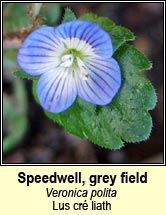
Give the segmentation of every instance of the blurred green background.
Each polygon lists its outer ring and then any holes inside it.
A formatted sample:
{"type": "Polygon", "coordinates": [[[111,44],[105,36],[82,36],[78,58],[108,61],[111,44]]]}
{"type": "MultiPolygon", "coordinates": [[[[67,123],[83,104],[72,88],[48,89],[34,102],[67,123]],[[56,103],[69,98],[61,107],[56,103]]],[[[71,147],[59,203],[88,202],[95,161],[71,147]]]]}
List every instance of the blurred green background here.
{"type": "Polygon", "coordinates": [[[164,142],[163,137],[163,38],[163,3],[67,3],[43,3],[38,17],[34,21],[33,17],[34,9],[32,4],[28,3],[3,3],[3,163],[163,163],[164,142]],[[41,23],[55,26],[61,22],[66,7],[70,7],[78,17],[85,12],[93,12],[100,16],[105,16],[113,20],[116,24],[124,26],[128,28],[135,33],[136,39],[133,44],[149,58],[153,63],[153,67],[151,71],[145,74],[151,81],[155,88],[158,96],[158,102],[156,108],[151,113],[154,125],[150,139],[144,142],[137,144],[125,144],[125,147],[117,151],[113,151],[101,148],[86,140],[82,140],[65,132],[63,128],[54,123],[45,116],[41,107],[34,101],[31,90],[32,85],[31,81],[18,79],[13,76],[13,72],[19,68],[16,61],[16,57],[17,51],[24,38],[33,26],[32,22],[35,26],[41,23]]]}

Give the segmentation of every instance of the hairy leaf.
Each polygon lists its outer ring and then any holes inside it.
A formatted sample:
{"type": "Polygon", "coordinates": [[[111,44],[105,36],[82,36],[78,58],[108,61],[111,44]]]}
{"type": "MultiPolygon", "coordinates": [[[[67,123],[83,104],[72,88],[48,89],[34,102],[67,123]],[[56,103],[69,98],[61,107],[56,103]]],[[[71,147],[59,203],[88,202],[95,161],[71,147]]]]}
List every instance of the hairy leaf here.
{"type": "Polygon", "coordinates": [[[63,23],[71,21],[76,20],[75,14],[74,14],[70,8],[66,8],[63,20],[63,23]]]}

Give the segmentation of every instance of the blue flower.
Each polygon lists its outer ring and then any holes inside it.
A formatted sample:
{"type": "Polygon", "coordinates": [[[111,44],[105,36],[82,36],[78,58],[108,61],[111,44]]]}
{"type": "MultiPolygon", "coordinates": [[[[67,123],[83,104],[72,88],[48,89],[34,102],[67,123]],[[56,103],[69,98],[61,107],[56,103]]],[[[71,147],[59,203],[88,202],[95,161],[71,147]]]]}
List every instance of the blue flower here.
{"type": "Polygon", "coordinates": [[[82,99],[93,104],[100,105],[106,105],[110,103],[119,90],[121,83],[121,75],[119,65],[113,57],[112,59],[113,51],[112,42],[110,36],[97,24],[85,21],[77,20],[78,21],[73,21],[62,24],[57,27],[43,27],[32,32],[25,40],[20,48],[17,56],[17,60],[21,68],[28,74],[32,76],[40,76],[37,85],[37,94],[42,107],[46,110],[53,113],[59,113],[70,107],[78,96],[82,99]]]}

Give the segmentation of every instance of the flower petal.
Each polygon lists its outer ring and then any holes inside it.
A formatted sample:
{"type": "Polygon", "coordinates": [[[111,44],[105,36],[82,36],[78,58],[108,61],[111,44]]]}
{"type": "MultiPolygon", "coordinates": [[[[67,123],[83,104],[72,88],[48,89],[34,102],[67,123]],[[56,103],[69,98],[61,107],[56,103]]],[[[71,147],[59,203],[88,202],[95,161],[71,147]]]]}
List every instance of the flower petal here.
{"type": "Polygon", "coordinates": [[[62,46],[60,41],[55,37],[54,28],[52,27],[43,27],[39,29],[38,29],[30,34],[25,40],[20,48],[17,56],[17,60],[21,68],[26,72],[31,75],[41,75],[41,74],[50,70],[56,67],[58,64],[57,52],[55,51],[60,47],[58,46],[62,46]]]}
{"type": "Polygon", "coordinates": [[[107,32],[106,32],[97,24],[85,21],[79,20],[75,21],[73,21],[62,24],[55,29],[55,31],[56,37],[64,39],[71,38],[77,38],[81,40],[85,41],[93,48],[96,55],[98,55],[103,58],[107,59],[111,57],[113,53],[113,51],[112,42],[110,37],[107,32]]]}
{"type": "Polygon", "coordinates": [[[76,84],[71,71],[64,70],[64,68],[59,68],[56,72],[52,71],[41,75],[37,85],[37,92],[39,100],[43,108],[48,111],[54,113],[59,113],[65,110],[70,107],[76,98],[77,94],[76,84]]]}
{"type": "Polygon", "coordinates": [[[86,79],[81,78],[81,72],[80,74],[78,70],[77,86],[78,90],[78,94],[82,99],[94,104],[101,105],[105,105],[111,102],[114,97],[118,91],[120,87],[121,83],[121,76],[120,69],[117,62],[112,58],[110,59],[112,60],[94,59],[88,62],[87,67],[88,73],[89,73],[86,79]]]}

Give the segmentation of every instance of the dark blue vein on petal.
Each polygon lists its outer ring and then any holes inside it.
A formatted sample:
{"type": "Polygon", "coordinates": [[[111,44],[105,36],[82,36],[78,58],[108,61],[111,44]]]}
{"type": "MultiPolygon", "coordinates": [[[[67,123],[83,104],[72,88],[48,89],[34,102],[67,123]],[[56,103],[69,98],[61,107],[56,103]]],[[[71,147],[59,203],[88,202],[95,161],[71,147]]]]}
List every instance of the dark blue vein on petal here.
{"type": "MultiPolygon", "coordinates": [[[[92,47],[93,46],[95,48],[99,47],[103,44],[106,44],[107,43],[106,39],[105,41],[101,41],[101,38],[97,39],[97,40],[90,43],[92,47]],[[98,40],[100,41],[96,44],[93,44],[98,40]]],[[[105,47],[105,49],[100,50],[102,51],[109,50],[109,48],[105,47]]]]}
{"type": "Polygon", "coordinates": [[[77,35],[76,37],[78,29],[82,26],[79,26],[81,25],[77,26],[77,28],[74,28],[73,33],[74,34],[71,33],[73,37],[75,37],[76,39],[77,35]]]}
{"type": "MultiPolygon", "coordinates": [[[[44,69],[48,70],[49,67],[49,71],[48,72],[53,69],[56,69],[55,65],[48,66],[48,65],[45,67],[40,68],[40,70],[46,70],[44,69]]],[[[30,68],[32,69],[28,69],[32,71],[39,70],[39,68],[30,68]]],[[[36,76],[35,74],[34,76],[36,76]]]]}
{"type": "MultiPolygon", "coordinates": [[[[76,29],[75,30],[75,37],[79,38],[81,41],[82,35],[84,32],[84,30],[82,26],[83,25],[78,25],[76,29]],[[79,31],[80,31],[80,32],[79,33],[79,31]]],[[[85,27],[84,27],[85,29],[87,28],[85,27]]]]}
{"type": "MultiPolygon", "coordinates": [[[[41,85],[40,83],[40,88],[38,87],[39,92],[40,90],[40,95],[43,94],[43,91],[48,88],[47,87],[49,84],[50,80],[50,76],[48,75],[45,79],[41,85]]],[[[42,76],[42,78],[43,78],[43,77],[42,76]]],[[[40,79],[39,80],[40,82],[40,79]]]]}
{"type": "Polygon", "coordinates": [[[24,64],[30,65],[39,64],[44,64],[53,63],[52,59],[51,61],[44,62],[44,61],[30,62],[26,62],[19,59],[19,63],[20,62],[24,64]]]}
{"type": "MultiPolygon", "coordinates": [[[[96,73],[95,73],[97,77],[98,75],[99,79],[100,79],[112,90],[110,91],[114,91],[112,87],[99,75],[96,73]]],[[[89,75],[91,78],[96,84],[97,86],[98,84],[99,88],[101,88],[105,93],[106,94],[108,95],[106,91],[99,85],[91,75],[89,75]]]]}
{"type": "MultiPolygon", "coordinates": [[[[91,66],[100,71],[101,71],[111,77],[116,83],[121,84],[117,81],[119,80],[114,79],[116,78],[111,75],[111,74],[100,68],[95,66],[94,64],[90,63],[89,63],[91,66]]],[[[110,70],[114,70],[115,72],[115,68],[106,66],[106,65],[101,64],[97,62],[97,64],[102,66],[105,67],[110,70]]]]}
{"type": "MultiPolygon", "coordinates": [[[[35,42],[39,42],[43,44],[44,42],[44,46],[46,44],[50,46],[51,47],[52,47],[54,46],[54,48],[56,48],[56,46],[53,45],[55,45],[55,42],[53,42],[53,44],[50,43],[44,40],[43,41],[38,39],[30,39],[32,38],[28,39],[35,42]]],[[[58,44],[57,43],[57,45],[58,45],[58,44]]]]}
{"type": "Polygon", "coordinates": [[[79,78],[80,82],[85,94],[89,97],[92,102],[93,99],[95,105],[96,103],[96,102],[92,97],[87,94],[87,91],[84,87],[82,83],[84,81],[85,81],[86,85],[90,90],[97,98],[103,102],[104,102],[102,98],[98,95],[97,95],[90,85],[89,85],[88,81],[83,80],[80,80],[80,78],[79,78]]]}
{"type": "MultiPolygon", "coordinates": [[[[96,29],[95,32],[90,31],[90,33],[89,31],[85,38],[86,41],[90,40],[88,39],[93,39],[93,36],[97,34],[96,33],[100,30],[98,29],[96,29]],[[89,35],[88,36],[88,34],[89,34],[89,35]]],[[[97,38],[101,40],[101,36],[100,38],[97,38]]],[[[91,43],[93,43],[92,41],[91,43]]]]}
{"type": "MultiPolygon", "coordinates": [[[[71,97],[71,95],[73,95],[74,92],[73,91],[73,86],[71,90],[72,90],[72,92],[70,92],[71,93],[69,96],[69,92],[68,90],[66,90],[67,92],[67,93],[65,104],[65,108],[69,102],[69,97],[71,97]]],[[[70,78],[70,75],[66,80],[66,89],[68,89],[69,89],[69,81],[72,81],[68,78],[70,78]]]]}
{"type": "MultiPolygon", "coordinates": [[[[54,40],[50,37],[47,35],[40,33],[38,33],[39,35],[44,36],[48,39],[54,43],[57,43],[55,44],[59,45],[56,40],[54,40]]],[[[57,36],[53,34],[51,35],[57,39],[56,37],[57,36]]]]}
{"type": "MultiPolygon", "coordinates": [[[[110,88],[111,88],[112,92],[113,90],[114,89],[110,86],[108,82],[106,82],[106,80],[101,77],[103,76],[101,76],[96,72],[90,68],[88,68],[89,70],[97,76],[110,88]]],[[[115,81],[109,73],[103,72],[110,78],[110,77],[115,81]]],[[[100,71],[104,72],[101,70],[100,70],[100,71]]]]}
{"type": "MultiPolygon", "coordinates": [[[[105,91],[105,89],[100,86],[95,80],[94,78],[89,75],[91,79],[96,85],[96,87],[97,85],[99,89],[100,87],[101,91],[102,91],[106,94],[104,95],[107,95],[107,97],[110,97],[110,93],[109,95],[107,91],[105,91]]],[[[111,88],[111,90],[112,90],[112,89],[111,88]]]]}
{"type": "MultiPolygon", "coordinates": [[[[68,103],[69,96],[68,93],[70,91],[66,90],[67,94],[65,98],[65,104],[64,102],[65,105],[64,106],[66,107],[68,103]]],[[[67,79],[66,77],[65,88],[68,89],[70,88],[68,88],[69,84],[68,86],[69,80],[69,76],[67,79]]]]}
{"type": "Polygon", "coordinates": [[[55,34],[59,39],[59,36],[63,38],[64,40],[66,37],[64,30],[62,30],[62,26],[60,26],[55,29],[55,34]],[[59,35],[56,35],[57,34],[59,35]]]}
{"type": "Polygon", "coordinates": [[[36,58],[34,57],[39,57],[43,58],[44,56],[44,58],[48,57],[55,58],[55,56],[47,55],[41,55],[27,54],[21,53],[22,56],[32,57],[36,58]]]}
{"type": "Polygon", "coordinates": [[[71,31],[72,33],[72,29],[73,25],[75,22],[73,22],[70,26],[69,30],[70,34],[69,32],[69,37],[72,38],[73,37],[71,31]]]}
{"type": "MultiPolygon", "coordinates": [[[[66,82],[66,77],[64,77],[63,80],[63,84],[61,88],[61,90],[59,94],[59,98],[58,102],[61,101],[62,101],[62,96],[63,96],[64,96],[66,102],[66,97],[63,95],[61,94],[63,94],[64,87],[66,82]]],[[[61,82],[61,84],[62,84],[62,83],[61,82]]]]}
{"type": "MultiPolygon", "coordinates": [[[[48,97],[48,95],[51,90],[54,86],[55,83],[56,87],[53,91],[56,92],[57,89],[61,80],[63,77],[63,75],[57,77],[59,78],[58,83],[56,78],[55,80],[54,78],[54,80],[48,90],[46,94],[44,100],[44,102],[45,104],[48,97]],[[56,82],[57,82],[57,83],[56,84],[56,82]]],[[[52,102],[54,96],[53,94],[49,100],[52,102]]]]}
{"type": "Polygon", "coordinates": [[[64,25],[64,31],[66,35],[66,37],[70,37],[70,35],[68,29],[69,29],[68,26],[64,25]]]}
{"type": "Polygon", "coordinates": [[[89,88],[93,93],[96,97],[97,97],[102,101],[104,102],[102,98],[97,94],[96,93],[89,84],[88,81],[86,83],[89,88]]]}
{"type": "MultiPolygon", "coordinates": [[[[26,48],[31,48],[44,49],[48,51],[53,51],[54,52],[56,50],[48,48],[40,46],[36,46],[30,45],[26,48]]],[[[24,48],[24,47],[23,46],[23,48],[24,48]]]]}
{"type": "MultiPolygon", "coordinates": [[[[83,98],[85,93],[86,97],[90,99],[91,102],[92,100],[95,105],[95,100],[94,102],[93,98],[90,98],[92,97],[88,95],[87,92],[84,87],[82,83],[82,81],[79,77],[79,82],[78,87],[80,92],[83,96],[83,98]],[[81,86],[80,87],[80,85],[81,85],[81,86]]],[[[87,100],[85,98],[82,99],[87,100]]]]}
{"type": "MultiPolygon", "coordinates": [[[[64,105],[63,108],[62,107],[62,103],[61,105],[62,99],[62,93],[63,91],[66,78],[67,77],[62,77],[58,82],[56,89],[55,88],[54,93],[50,101],[52,104],[52,105],[54,105],[56,101],[56,105],[59,106],[60,103],[61,109],[65,109],[64,108],[64,105]],[[61,89],[58,89],[60,86],[61,84],[61,89]],[[60,90],[60,92],[57,93],[57,88],[59,92],[60,90]],[[55,102],[54,100],[55,98],[55,102]]],[[[50,110],[52,111],[52,106],[50,110]]],[[[55,107],[53,106],[53,110],[55,107]]]]}
{"type": "Polygon", "coordinates": [[[91,24],[85,29],[85,31],[82,32],[82,34],[80,35],[80,39],[83,39],[84,41],[87,41],[84,39],[87,35],[89,33],[89,28],[91,28],[91,26],[92,24],[91,24]],[[83,38],[83,37],[85,37],[83,38]]]}

